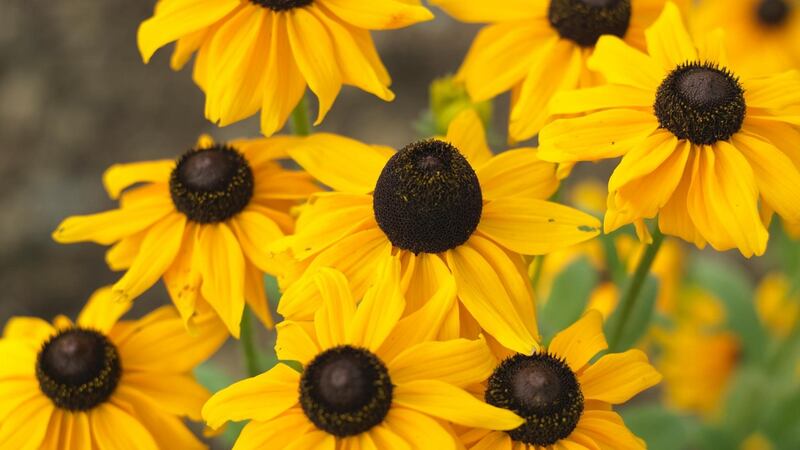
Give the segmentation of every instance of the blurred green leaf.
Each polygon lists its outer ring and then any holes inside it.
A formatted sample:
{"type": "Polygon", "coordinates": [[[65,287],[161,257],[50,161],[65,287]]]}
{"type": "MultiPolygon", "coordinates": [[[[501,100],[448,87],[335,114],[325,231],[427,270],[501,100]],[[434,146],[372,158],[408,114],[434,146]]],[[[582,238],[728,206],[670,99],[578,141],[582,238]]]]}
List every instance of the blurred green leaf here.
{"type": "Polygon", "coordinates": [[[588,259],[584,257],[573,262],[569,265],[557,276],[553,282],[548,299],[542,311],[540,321],[543,335],[549,340],[557,332],[569,326],[579,318],[585,309],[589,298],[598,281],[598,275],[588,259]]]}
{"type": "MultiPolygon", "coordinates": [[[[198,382],[212,392],[217,392],[237,381],[229,374],[211,362],[206,362],[195,368],[194,374],[198,382]]],[[[245,424],[241,422],[229,423],[225,428],[223,432],[217,439],[225,443],[230,447],[235,442],[245,424]]]]}
{"type": "MultiPolygon", "coordinates": [[[[646,332],[653,318],[659,283],[657,279],[650,275],[648,275],[642,286],[638,296],[628,317],[627,322],[622,325],[622,330],[614,348],[609,349],[612,351],[622,351],[633,347],[646,332]]],[[[610,333],[610,330],[616,330],[622,313],[621,308],[617,307],[606,323],[605,329],[607,337],[610,333]]],[[[631,282],[630,277],[619,291],[623,293],[628,291],[627,284],[631,282]]]]}
{"type": "Polygon", "coordinates": [[[638,436],[647,442],[649,450],[675,450],[688,449],[693,435],[696,431],[696,425],[687,417],[682,416],[675,412],[667,409],[660,405],[644,405],[627,407],[620,411],[628,427],[638,436]]]}
{"type": "Polygon", "coordinates": [[[752,283],[743,269],[718,258],[706,258],[695,256],[691,260],[688,275],[689,281],[695,283],[708,290],[723,302],[727,311],[728,327],[736,332],[739,336],[747,357],[759,360],[763,359],[767,342],[767,337],[763,328],[757,317],[753,302],[754,290],[752,283]]]}
{"type": "Polygon", "coordinates": [[[273,276],[266,274],[264,277],[264,284],[268,300],[269,298],[270,303],[273,308],[277,308],[281,295],[279,285],[276,278],[273,276]]]}
{"type": "Polygon", "coordinates": [[[778,448],[795,449],[800,448],[800,414],[800,387],[794,385],[791,391],[778,396],[778,401],[773,409],[767,412],[763,424],[766,433],[775,443],[778,448]]]}
{"type": "Polygon", "coordinates": [[[770,402],[770,377],[764,373],[759,367],[750,366],[742,368],[734,374],[729,386],[724,405],[723,422],[725,428],[739,440],[743,440],[750,434],[758,429],[759,423],[770,402]]]}
{"type": "Polygon", "coordinates": [[[731,435],[729,431],[715,426],[707,426],[699,429],[695,443],[694,443],[698,450],[739,450],[739,444],[741,440],[731,435]]]}

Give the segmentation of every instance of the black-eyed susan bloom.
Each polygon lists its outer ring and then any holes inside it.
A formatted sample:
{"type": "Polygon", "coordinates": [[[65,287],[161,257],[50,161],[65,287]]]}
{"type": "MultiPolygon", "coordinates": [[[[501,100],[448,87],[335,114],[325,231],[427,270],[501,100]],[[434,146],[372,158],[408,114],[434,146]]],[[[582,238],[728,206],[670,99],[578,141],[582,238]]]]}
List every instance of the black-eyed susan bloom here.
{"type": "Polygon", "coordinates": [[[607,79],[609,84],[600,87],[561,93],[551,101],[551,112],[557,114],[590,113],[586,116],[556,120],[544,128],[540,135],[540,158],[561,162],[591,161],[623,156],[609,181],[608,210],[605,217],[605,232],[658,215],[658,225],[662,233],[678,236],[701,247],[708,243],[717,250],[737,248],[747,257],[764,254],[769,235],[759,214],[769,215],[773,210],[790,222],[800,222],[800,154],[795,150],[800,134],[795,126],[800,125],[800,73],[794,72],[763,78],[740,79],[728,64],[719,33],[711,33],[697,46],[689,36],[676,6],[669,2],[660,18],[647,31],[648,55],[611,36],[601,37],[588,64],[607,79]]]}
{"type": "Polygon", "coordinates": [[[486,100],[510,90],[512,97],[509,131],[512,138],[521,141],[533,137],[546,123],[548,102],[556,92],[594,85],[599,81],[585,66],[599,37],[606,34],[618,36],[638,48],[644,48],[644,31],[657,17],[666,0],[501,0],[493,1],[431,0],[431,4],[437,5],[459,20],[467,22],[490,23],[477,36],[457,76],[464,81],[471,97],[476,101],[486,100]]]}
{"type": "Polygon", "coordinates": [[[777,72],[800,68],[800,0],[741,0],[732,2],[728,0],[704,0],[697,3],[697,9],[690,15],[693,30],[699,33],[720,27],[726,30],[726,46],[729,50],[731,60],[743,75],[771,75],[777,72]]]}
{"type": "Polygon", "coordinates": [[[0,366],[0,448],[20,450],[90,450],[123,449],[157,450],[166,448],[205,449],[183,423],[183,417],[199,420],[202,405],[211,394],[194,380],[191,370],[217,350],[227,336],[213,315],[205,314],[197,322],[197,334],[190,337],[173,307],[163,307],[136,321],[117,321],[128,310],[129,304],[113,302],[110,288],[103,288],[93,295],[75,323],[61,315],[52,324],[40,319],[28,317],[12,318],[6,326],[0,345],[3,362],[0,366]]]}
{"type": "Polygon", "coordinates": [[[610,406],[625,402],[642,391],[659,383],[662,377],[648,362],[646,355],[638,350],[606,354],[590,364],[593,357],[607,347],[602,328],[602,317],[598,311],[589,311],[586,315],[554,337],[548,348],[530,355],[517,355],[504,359],[489,377],[484,394],[486,401],[490,404],[513,411],[525,419],[525,424],[509,431],[493,430],[487,426],[467,431],[462,438],[468,449],[493,450],[522,450],[529,449],[566,450],[588,449],[645,450],[646,444],[626,428],[622,419],[610,406]]]}
{"type": "Polygon", "coordinates": [[[332,266],[345,273],[359,297],[374,277],[375,267],[396,254],[402,261],[409,313],[421,308],[444,278],[455,275],[461,306],[452,310],[451,322],[464,327],[476,323],[506,346],[522,353],[531,352],[537,335],[532,296],[521,254],[541,254],[597,236],[600,222],[590,215],[545,200],[556,190],[555,165],[541,162],[533,148],[515,149],[493,157],[486,143],[482,126],[475,112],[469,109],[453,120],[446,138],[415,142],[399,151],[364,144],[331,134],[318,134],[296,143],[289,151],[292,158],[333,191],[314,196],[298,217],[295,234],[275,244],[275,250],[299,262],[295,270],[282,273],[282,282],[288,287],[304,270],[332,266]]]}
{"type": "Polygon", "coordinates": [[[433,15],[416,0],[161,0],[157,3],[153,17],[143,22],[138,32],[138,45],[146,63],[161,46],[176,41],[176,46],[171,63],[173,69],[179,69],[196,53],[193,78],[206,94],[205,114],[208,119],[223,126],[251,116],[261,110],[261,132],[271,135],[282,128],[294,107],[302,99],[307,85],[319,98],[318,124],[322,121],[336,98],[343,84],[357,87],[387,101],[393,100],[394,94],[388,89],[390,78],[375,49],[369,30],[393,29],[432,19],[433,15]]]}
{"type": "MultiPolygon", "coordinates": [[[[491,372],[494,359],[484,340],[455,339],[444,341],[432,341],[447,315],[442,303],[430,303],[411,316],[401,319],[405,306],[401,288],[400,263],[395,258],[376,268],[377,280],[357,306],[345,277],[333,269],[321,269],[317,278],[322,296],[321,306],[315,313],[313,322],[285,321],[278,325],[277,355],[280,359],[299,361],[303,366],[302,374],[282,363],[265,373],[237,383],[215,394],[203,407],[203,417],[213,429],[229,421],[249,420],[235,446],[237,450],[276,448],[291,450],[384,449],[417,449],[446,450],[458,448],[456,439],[447,421],[468,426],[491,423],[502,429],[513,429],[523,420],[510,411],[488,405],[468,393],[464,388],[485,379],[491,372]]],[[[452,278],[442,294],[452,304],[456,300],[452,278]]]]}
{"type": "Polygon", "coordinates": [[[263,271],[274,271],[267,250],[267,245],[292,230],[293,222],[288,213],[290,207],[318,190],[307,173],[284,170],[277,161],[286,157],[285,149],[292,137],[283,137],[215,144],[208,137],[202,137],[197,146],[178,159],[114,165],[104,174],[104,184],[111,198],[121,200],[119,209],[91,215],[69,217],[61,223],[53,234],[55,240],[62,243],[89,241],[112,246],[105,257],[111,269],[128,271],[112,288],[119,301],[133,300],[163,277],[171,297],[189,327],[195,310],[207,302],[220,317],[233,336],[239,337],[239,327],[245,301],[268,327],[272,324],[263,284],[263,271]]]}

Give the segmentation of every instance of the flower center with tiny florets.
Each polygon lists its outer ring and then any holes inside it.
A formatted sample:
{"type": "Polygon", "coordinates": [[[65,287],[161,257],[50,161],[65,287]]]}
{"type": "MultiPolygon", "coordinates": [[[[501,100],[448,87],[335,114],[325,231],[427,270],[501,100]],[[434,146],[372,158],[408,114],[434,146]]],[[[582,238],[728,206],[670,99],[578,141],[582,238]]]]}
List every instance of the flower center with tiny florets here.
{"type": "Polygon", "coordinates": [[[416,253],[439,253],[456,247],[466,242],[475,230],[480,220],[483,205],[481,188],[476,174],[464,156],[451,144],[438,140],[426,140],[408,145],[390,158],[380,175],[375,187],[373,204],[376,221],[394,246],[416,253]]]}
{"type": "Polygon", "coordinates": [[[718,141],[727,140],[741,129],[746,110],[744,91],[736,77],[726,69],[711,63],[690,62],[680,65],[667,76],[658,89],[654,106],[654,111],[661,127],[667,129],[680,139],[687,139],[697,145],[710,145],[718,141]]]}
{"type": "Polygon", "coordinates": [[[277,12],[290,10],[295,8],[299,8],[307,6],[313,3],[313,0],[249,0],[254,4],[270,9],[277,12]]]}
{"type": "Polygon", "coordinates": [[[106,336],[96,331],[79,328],[70,328],[60,332],[45,343],[37,356],[36,373],[41,391],[59,408],[70,411],[84,411],[89,410],[108,400],[118,385],[122,371],[120,359],[117,349],[106,336]]]}
{"type": "Polygon", "coordinates": [[[392,400],[393,386],[385,365],[376,355],[367,350],[346,345],[328,349],[317,356],[305,367],[300,384],[300,404],[307,417],[317,428],[339,437],[351,436],[362,433],[381,423],[389,412],[392,400]]]}
{"type": "Polygon", "coordinates": [[[590,47],[595,45],[600,36],[606,34],[624,37],[628,29],[631,16],[631,0],[551,0],[548,11],[548,18],[551,25],[559,34],[562,38],[569,39],[584,47],[590,47]]]}
{"type": "Polygon", "coordinates": [[[246,207],[253,195],[254,181],[252,170],[243,155],[231,147],[223,146],[215,146],[210,148],[191,150],[180,158],[170,177],[170,190],[172,199],[176,209],[186,215],[190,220],[200,223],[213,223],[228,220],[246,207]]]}
{"type": "Polygon", "coordinates": [[[784,24],[787,20],[790,14],[792,7],[786,0],[761,0],[756,6],[756,13],[759,23],[769,28],[774,27],[778,27],[784,24]]]}
{"type": "Polygon", "coordinates": [[[543,351],[530,356],[518,354],[503,361],[495,370],[489,379],[485,399],[489,404],[510,410],[524,418],[526,422],[518,428],[507,431],[513,440],[531,445],[545,447],[569,436],[576,427],[584,409],[584,398],[575,375],[564,360],[543,351]]]}

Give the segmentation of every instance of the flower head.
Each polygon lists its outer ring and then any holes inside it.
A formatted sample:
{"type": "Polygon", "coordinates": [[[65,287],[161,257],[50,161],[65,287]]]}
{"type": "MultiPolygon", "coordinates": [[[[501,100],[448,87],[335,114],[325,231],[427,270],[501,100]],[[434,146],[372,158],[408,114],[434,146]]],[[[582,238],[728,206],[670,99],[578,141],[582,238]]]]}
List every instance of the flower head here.
{"type": "Polygon", "coordinates": [[[468,393],[464,388],[480,381],[490,374],[493,358],[485,341],[462,339],[434,341],[446,318],[448,309],[455,304],[455,287],[452,277],[437,294],[444,301],[426,305],[411,316],[401,318],[405,307],[401,286],[401,273],[399,259],[393,258],[376,268],[378,278],[357,306],[346,279],[340,272],[328,268],[320,269],[314,276],[315,289],[321,303],[310,322],[285,321],[278,325],[277,353],[279,359],[299,361],[303,366],[302,374],[281,363],[259,376],[241,381],[215,394],[203,408],[203,416],[211,427],[217,428],[229,420],[249,420],[236,444],[238,450],[256,450],[268,443],[272,447],[295,449],[401,448],[457,449],[457,441],[447,421],[466,426],[492,423],[501,430],[518,427],[522,420],[512,412],[488,405],[468,393]]]}
{"type": "Polygon", "coordinates": [[[110,448],[133,448],[151,450],[162,448],[206,449],[183,424],[182,417],[199,420],[201,405],[211,394],[194,380],[191,371],[219,348],[227,336],[212,314],[202,314],[196,321],[196,336],[187,334],[180,318],[172,307],[162,307],[139,320],[117,322],[131,304],[113,301],[111,289],[103,287],[91,297],[75,323],[60,315],[52,324],[36,318],[26,317],[12,318],[6,326],[0,345],[4,360],[0,373],[0,391],[4,392],[0,411],[0,447],[9,449],[80,448],[95,450],[110,448]]]}
{"type": "Polygon", "coordinates": [[[288,209],[318,189],[306,173],[284,170],[277,161],[286,157],[286,148],[293,138],[275,138],[216,144],[204,136],[197,145],[178,159],[115,165],[105,173],[104,180],[109,196],[120,201],[119,209],[86,216],[73,216],[63,221],[53,234],[54,240],[64,243],[91,241],[112,246],[107,255],[107,261],[114,270],[128,269],[126,273],[113,287],[113,292],[122,301],[132,300],[149,288],[163,276],[172,300],[189,327],[196,310],[207,303],[213,308],[234,336],[238,336],[240,319],[246,301],[265,324],[272,325],[264,290],[262,271],[275,272],[266,249],[269,244],[293,229],[293,221],[288,214],[288,209]]]}
{"type": "MultiPolygon", "coordinates": [[[[483,126],[474,111],[468,110],[458,116],[450,126],[447,137],[413,143],[398,151],[364,144],[338,136],[321,134],[302,140],[288,150],[293,159],[333,191],[315,195],[299,215],[295,233],[274,245],[277,254],[286,255],[297,266],[282,274],[281,281],[288,288],[307,270],[330,266],[344,272],[359,297],[375,277],[374,268],[395,255],[401,260],[409,314],[423,306],[446,277],[455,276],[461,307],[452,309],[450,321],[455,328],[462,327],[475,337],[481,328],[508,347],[525,354],[532,351],[537,333],[531,293],[521,254],[542,254],[596,237],[599,223],[593,216],[545,200],[557,187],[554,164],[540,162],[534,148],[520,148],[492,156],[483,134],[483,126]]],[[[282,303],[279,312],[295,319],[289,307],[282,303]]]]}
{"type": "Polygon", "coordinates": [[[791,72],[764,78],[742,78],[727,61],[720,33],[712,33],[696,44],[687,33],[676,5],[668,3],[659,19],[646,31],[648,55],[611,36],[601,37],[588,64],[606,78],[608,85],[562,93],[551,101],[551,113],[564,115],[589,113],[585,116],[559,119],[546,126],[540,134],[540,156],[547,160],[566,163],[621,157],[621,161],[609,181],[608,210],[605,217],[605,232],[658,216],[658,226],[663,233],[678,236],[703,248],[707,243],[717,250],[737,248],[747,257],[764,254],[769,236],[762,220],[775,211],[790,222],[800,221],[800,160],[792,147],[800,136],[797,109],[800,105],[800,72],[791,72]]]}
{"type": "Polygon", "coordinates": [[[172,69],[181,69],[195,52],[194,79],[206,94],[205,114],[208,119],[223,126],[241,120],[261,111],[261,131],[268,136],[280,130],[308,87],[318,96],[319,104],[317,124],[321,123],[337,96],[343,84],[357,87],[387,101],[394,100],[394,94],[388,89],[390,78],[375,49],[369,30],[393,29],[432,19],[433,15],[416,0],[373,0],[366,2],[354,0],[160,0],[152,17],[142,23],[138,33],[138,45],[146,63],[160,47],[174,41],[176,45],[172,58],[172,69]]]}

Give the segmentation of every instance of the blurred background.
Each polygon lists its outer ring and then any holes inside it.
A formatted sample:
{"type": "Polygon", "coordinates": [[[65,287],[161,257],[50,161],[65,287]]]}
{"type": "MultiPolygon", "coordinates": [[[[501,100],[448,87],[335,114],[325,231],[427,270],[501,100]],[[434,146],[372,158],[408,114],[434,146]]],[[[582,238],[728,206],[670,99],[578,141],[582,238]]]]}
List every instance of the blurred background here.
{"type": "MultiPolygon", "coordinates": [[[[0,3],[0,280],[0,324],[19,314],[50,318],[57,314],[76,315],[92,291],[119,278],[104,265],[104,247],[92,244],[57,245],[49,235],[65,216],[98,212],[115,206],[102,189],[101,174],[113,163],[176,157],[191,147],[200,133],[209,133],[219,140],[258,136],[257,116],[221,130],[203,119],[203,94],[191,81],[191,68],[175,73],[168,68],[169,49],[160,51],[149,65],[143,65],[136,47],[136,28],[152,11],[154,0],[126,2],[120,0],[55,2],[4,0],[0,3]]],[[[699,251],[672,240],[657,283],[671,286],[671,300],[653,290],[650,306],[656,325],[637,336],[640,347],[647,348],[668,380],[633,403],[624,418],[656,450],[692,449],[795,450],[800,443],[800,390],[797,385],[798,372],[797,275],[800,271],[800,248],[775,225],[768,256],[746,261],[736,252],[699,251]],[[784,400],[767,404],[765,389],[787,380],[785,390],[770,395],[784,400]],[[755,310],[755,300],[759,295],[774,309],[772,319],[755,310]],[[765,287],[762,277],[777,270],[791,274],[765,287]],[[794,317],[789,324],[775,325],[776,317],[794,317]]],[[[405,29],[374,34],[379,51],[394,80],[395,102],[389,104],[355,89],[345,87],[321,129],[398,148],[419,137],[417,124],[429,104],[429,85],[433,79],[456,71],[479,27],[457,23],[438,11],[436,20],[405,29]]],[[[601,253],[615,246],[624,265],[637,254],[628,229],[606,246],[596,243],[547,260],[541,270],[542,324],[546,337],[566,325],[589,304],[613,311],[613,304],[602,303],[617,295],[608,291],[609,270],[601,253]],[[549,298],[576,298],[578,303],[555,308],[549,298]]],[[[592,208],[599,197],[601,214],[605,192],[602,182],[614,165],[583,164],[569,180],[560,200],[592,208]]],[[[231,342],[199,374],[215,390],[242,376],[239,352],[231,342]]],[[[134,316],[167,302],[166,290],[159,284],[137,301],[134,316]]],[[[507,98],[495,101],[494,142],[505,141],[507,98]]],[[[271,334],[261,333],[263,348],[270,349],[271,334]]],[[[220,438],[212,448],[231,448],[220,438]]]]}

